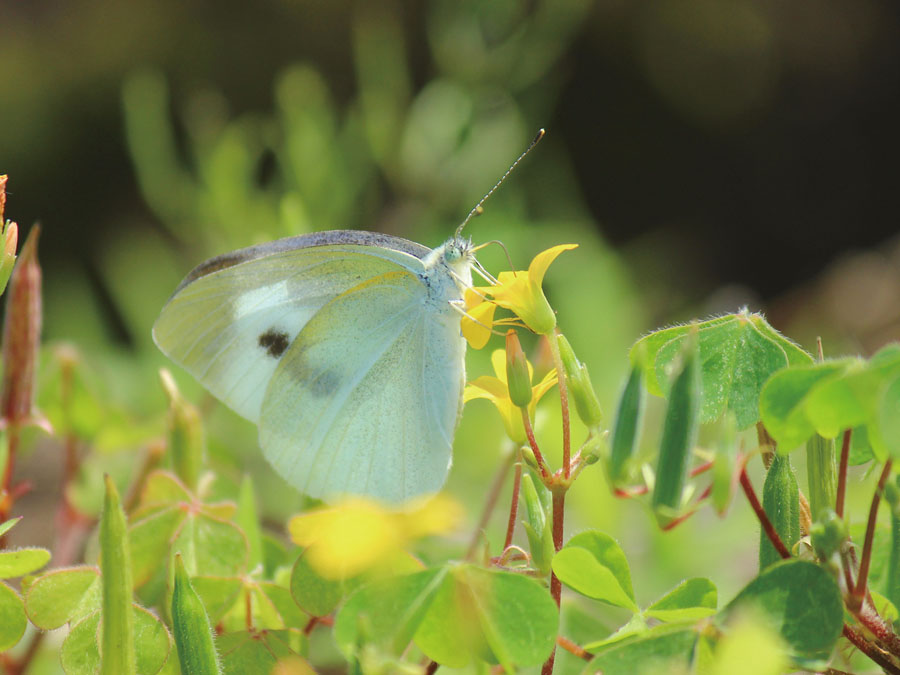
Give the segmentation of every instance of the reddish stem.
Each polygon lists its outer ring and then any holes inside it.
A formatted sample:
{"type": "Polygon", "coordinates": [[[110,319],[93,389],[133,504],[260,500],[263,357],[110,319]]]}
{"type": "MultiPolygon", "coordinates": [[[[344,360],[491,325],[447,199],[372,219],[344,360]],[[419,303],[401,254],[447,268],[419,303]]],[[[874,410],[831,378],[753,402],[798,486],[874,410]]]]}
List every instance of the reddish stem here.
{"type": "Polygon", "coordinates": [[[764,509],[758,499],[746,471],[746,467],[742,467],[740,475],[740,483],[751,506],[758,518],[764,531],[772,544],[781,557],[785,559],[790,558],[790,554],[768,517],[764,509]]]}
{"type": "Polygon", "coordinates": [[[874,493],[870,507],[862,554],[855,589],[851,596],[851,609],[857,609],[861,606],[866,594],[867,580],[870,565],[875,526],[877,519],[877,512],[884,486],[891,470],[892,460],[888,459],[885,464],[874,493]]]}
{"type": "MultiPolygon", "coordinates": [[[[629,498],[646,494],[650,491],[646,485],[639,485],[625,488],[615,488],[613,492],[615,497],[624,498],[629,498]]],[[[714,465],[716,461],[712,460],[692,469],[690,473],[690,477],[695,477],[711,469],[714,465]]],[[[703,494],[705,495],[709,493],[709,489],[703,494]]]]}
{"type": "Polygon", "coordinates": [[[516,463],[510,509],[506,535],[503,549],[504,551],[510,547],[512,541],[516,523],[520,489],[522,474],[522,463],[516,463]]]}
{"type": "Polygon", "coordinates": [[[703,501],[708,498],[712,490],[712,485],[710,485],[702,492],[689,510],[663,527],[662,531],[669,531],[689,518],[698,511],[703,501]]]}
{"type": "Polygon", "coordinates": [[[887,672],[893,675],[900,675],[900,668],[891,661],[874,645],[870,643],[846,624],[844,624],[842,633],[851,643],[887,672]]]}
{"type": "MultiPolygon", "coordinates": [[[[563,546],[564,527],[565,487],[557,487],[552,493],[553,518],[552,529],[554,548],[557,553],[563,546]]],[[[559,609],[561,600],[561,583],[555,574],[551,572],[550,589],[551,595],[559,609]]],[[[556,650],[555,647],[542,668],[541,675],[552,675],[556,650]]]]}
{"type": "Polygon", "coordinates": [[[843,519],[844,511],[844,507],[849,453],[852,429],[848,429],[844,432],[838,474],[838,481],[835,510],[838,517],[843,519]]]}
{"type": "MultiPolygon", "coordinates": [[[[17,424],[10,424],[7,431],[7,451],[6,464],[0,470],[2,470],[2,481],[0,481],[0,523],[4,522],[8,519],[15,501],[15,495],[11,493],[10,487],[14,470],[15,457],[18,450],[19,434],[19,428],[17,424]]],[[[5,535],[0,538],[0,550],[5,549],[7,545],[7,537],[5,535]]]]}
{"type": "Polygon", "coordinates": [[[437,671],[440,666],[436,661],[431,661],[427,666],[424,672],[427,675],[433,675],[437,671]]]}
{"type": "Polygon", "coordinates": [[[546,485],[551,477],[546,465],[546,463],[539,449],[534,433],[528,413],[527,407],[521,408],[523,423],[528,441],[534,455],[543,479],[546,485]]]}
{"type": "Polygon", "coordinates": [[[586,661],[590,661],[594,656],[581,647],[570,640],[562,636],[557,636],[557,645],[561,647],[573,655],[586,661]]]}

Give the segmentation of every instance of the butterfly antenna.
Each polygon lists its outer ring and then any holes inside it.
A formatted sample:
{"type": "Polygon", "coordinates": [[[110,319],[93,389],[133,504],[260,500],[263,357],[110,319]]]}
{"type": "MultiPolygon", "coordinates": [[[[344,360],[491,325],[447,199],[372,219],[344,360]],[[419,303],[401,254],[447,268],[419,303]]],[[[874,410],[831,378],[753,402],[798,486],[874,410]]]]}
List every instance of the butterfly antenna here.
{"type": "Polygon", "coordinates": [[[492,188],[487,192],[469,213],[465,219],[457,229],[456,236],[459,237],[467,223],[473,218],[483,213],[483,204],[507,178],[516,167],[529,153],[545,135],[545,129],[541,128],[527,148],[521,154],[511,165],[508,169],[492,188]]]}

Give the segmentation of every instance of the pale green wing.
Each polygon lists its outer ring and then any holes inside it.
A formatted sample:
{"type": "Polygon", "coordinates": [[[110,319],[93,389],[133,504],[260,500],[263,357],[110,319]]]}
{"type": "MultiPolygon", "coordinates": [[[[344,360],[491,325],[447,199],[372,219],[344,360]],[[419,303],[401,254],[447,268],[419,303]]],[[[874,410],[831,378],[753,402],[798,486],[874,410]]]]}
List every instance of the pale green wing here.
{"type": "Polygon", "coordinates": [[[420,259],[430,250],[399,238],[363,232],[337,231],[296,237],[246,249],[215,258],[201,265],[187,277],[164,308],[153,329],[154,339],[161,350],[195,377],[214,395],[247,419],[257,423],[266,388],[284,353],[312,316],[330,300],[361,281],[393,270],[402,269],[417,273],[423,269],[420,259]]]}
{"type": "Polygon", "coordinates": [[[460,318],[446,302],[433,302],[419,276],[400,270],[380,275],[344,293],[320,309],[299,334],[274,373],[263,401],[260,423],[260,446],[275,470],[290,483],[310,496],[331,496],[341,493],[366,494],[393,501],[441,488],[450,465],[452,440],[459,413],[464,374],[464,342],[460,336],[460,318]]]}

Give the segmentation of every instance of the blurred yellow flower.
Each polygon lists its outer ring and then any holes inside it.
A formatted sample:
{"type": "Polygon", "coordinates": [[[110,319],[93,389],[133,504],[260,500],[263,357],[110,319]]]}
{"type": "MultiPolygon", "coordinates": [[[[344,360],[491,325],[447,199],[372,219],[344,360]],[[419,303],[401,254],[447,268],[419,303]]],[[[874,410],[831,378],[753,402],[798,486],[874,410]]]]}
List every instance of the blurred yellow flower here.
{"type": "Polygon", "coordinates": [[[307,561],[324,578],[338,579],[352,577],[389,562],[415,539],[452,530],[463,520],[463,509],[455,500],[441,494],[428,498],[419,498],[399,507],[390,507],[369,498],[351,497],[333,506],[324,507],[295,516],[287,524],[292,541],[306,549],[307,561]]]}
{"type": "MultiPolygon", "coordinates": [[[[527,440],[521,410],[511,401],[507,381],[506,358],[505,350],[496,350],[491,355],[492,366],[496,376],[482,376],[469,383],[464,390],[464,402],[476,399],[486,399],[492,402],[501,415],[508,437],[517,443],[523,445],[527,440]]],[[[554,368],[538,383],[532,386],[533,395],[528,407],[529,418],[534,418],[536,405],[540,398],[557,383],[557,374],[554,368]]],[[[533,378],[533,366],[527,363],[529,375],[533,378]]]]}
{"type": "Polygon", "coordinates": [[[465,309],[468,317],[463,319],[462,326],[463,334],[473,348],[481,348],[486,344],[490,334],[488,327],[492,325],[493,306],[498,306],[511,310],[534,332],[540,334],[549,334],[556,327],[556,317],[543,292],[542,283],[548,267],[561,252],[576,248],[578,244],[561,244],[539,253],[532,261],[527,271],[509,271],[499,273],[497,285],[468,289],[465,295],[465,309]]]}

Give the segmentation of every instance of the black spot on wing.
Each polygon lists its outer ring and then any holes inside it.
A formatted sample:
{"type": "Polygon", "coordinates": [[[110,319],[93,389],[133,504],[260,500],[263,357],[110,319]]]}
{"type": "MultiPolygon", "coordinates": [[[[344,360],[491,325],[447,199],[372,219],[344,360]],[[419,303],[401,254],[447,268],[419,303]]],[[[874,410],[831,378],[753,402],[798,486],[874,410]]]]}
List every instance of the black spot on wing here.
{"type": "Polygon", "coordinates": [[[277,359],[285,352],[289,345],[289,336],[285,333],[274,328],[271,328],[260,335],[258,341],[259,346],[270,356],[277,359]]]}

